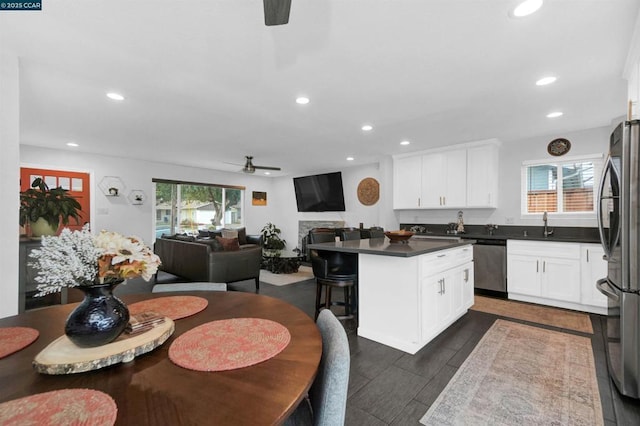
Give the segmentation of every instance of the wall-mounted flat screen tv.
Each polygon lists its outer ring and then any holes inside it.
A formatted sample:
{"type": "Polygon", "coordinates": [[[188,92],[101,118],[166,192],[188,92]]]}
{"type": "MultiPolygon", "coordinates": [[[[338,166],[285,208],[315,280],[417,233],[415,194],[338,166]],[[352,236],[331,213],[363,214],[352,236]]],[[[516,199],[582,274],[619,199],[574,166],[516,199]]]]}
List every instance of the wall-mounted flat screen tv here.
{"type": "Polygon", "coordinates": [[[341,172],[330,173],[293,178],[298,211],[304,212],[345,211],[345,206],[342,179],[341,172]]]}

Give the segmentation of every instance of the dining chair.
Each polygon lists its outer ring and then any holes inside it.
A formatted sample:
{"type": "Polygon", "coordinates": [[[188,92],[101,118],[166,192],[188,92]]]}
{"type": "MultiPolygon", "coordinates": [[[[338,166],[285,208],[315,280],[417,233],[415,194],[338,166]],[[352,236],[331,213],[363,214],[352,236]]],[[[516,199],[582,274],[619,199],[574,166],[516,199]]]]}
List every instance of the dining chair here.
{"type": "Polygon", "coordinates": [[[154,285],[152,289],[152,293],[169,292],[194,291],[227,291],[227,283],[195,282],[190,283],[181,283],[159,284],[154,285]]]}
{"type": "Polygon", "coordinates": [[[372,228],[374,227],[370,228],[370,229],[361,231],[362,237],[364,239],[379,238],[383,238],[385,237],[383,228],[372,228]]]}
{"type": "Polygon", "coordinates": [[[322,354],[317,375],[309,391],[309,397],[304,399],[289,418],[285,421],[284,425],[289,426],[311,425],[318,426],[335,426],[344,425],[345,421],[350,364],[350,351],[347,336],[344,328],[333,313],[327,309],[323,309],[318,316],[317,323],[322,339],[322,354]]]}
{"type": "Polygon", "coordinates": [[[361,235],[361,231],[359,229],[351,228],[347,228],[345,229],[341,229],[338,234],[341,241],[358,240],[362,239],[361,235]]]}

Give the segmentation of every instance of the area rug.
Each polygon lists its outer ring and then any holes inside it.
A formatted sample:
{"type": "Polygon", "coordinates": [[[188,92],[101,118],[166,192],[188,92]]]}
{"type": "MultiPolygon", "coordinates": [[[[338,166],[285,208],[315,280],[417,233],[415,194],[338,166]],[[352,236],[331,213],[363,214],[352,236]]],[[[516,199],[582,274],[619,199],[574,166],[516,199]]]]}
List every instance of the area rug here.
{"type": "Polygon", "coordinates": [[[260,281],[266,283],[278,286],[281,286],[295,283],[311,279],[315,278],[314,277],[311,267],[305,266],[300,266],[298,272],[294,273],[286,274],[275,274],[263,269],[260,272],[260,281]]]}
{"type": "Polygon", "coordinates": [[[590,338],[540,328],[498,319],[485,335],[420,421],[424,425],[603,425],[602,411],[590,338]]]}
{"type": "Polygon", "coordinates": [[[588,314],[566,310],[520,302],[480,296],[476,295],[474,305],[470,308],[474,310],[546,325],[572,330],[584,333],[593,334],[592,324],[588,314]]]}

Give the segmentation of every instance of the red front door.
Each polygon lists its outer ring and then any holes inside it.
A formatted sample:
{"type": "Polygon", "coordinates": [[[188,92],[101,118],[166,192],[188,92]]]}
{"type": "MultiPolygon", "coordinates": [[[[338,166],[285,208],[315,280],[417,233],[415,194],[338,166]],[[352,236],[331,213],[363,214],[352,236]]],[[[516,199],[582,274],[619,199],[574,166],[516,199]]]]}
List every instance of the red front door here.
{"type": "Polygon", "coordinates": [[[71,217],[68,227],[73,230],[81,229],[84,224],[90,221],[90,177],[88,173],[76,172],[57,170],[39,169],[22,167],[20,178],[20,192],[29,189],[33,180],[39,177],[43,179],[50,188],[62,187],[64,189],[69,190],[69,195],[73,196],[80,204],[82,208],[80,214],[81,218],[77,225],[71,217]]]}

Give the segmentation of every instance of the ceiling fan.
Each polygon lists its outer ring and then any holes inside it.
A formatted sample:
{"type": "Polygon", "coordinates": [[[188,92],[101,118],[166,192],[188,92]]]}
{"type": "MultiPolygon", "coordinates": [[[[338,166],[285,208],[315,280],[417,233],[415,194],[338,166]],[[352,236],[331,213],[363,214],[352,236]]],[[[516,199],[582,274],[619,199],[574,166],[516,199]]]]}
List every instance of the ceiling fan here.
{"type": "Polygon", "coordinates": [[[264,166],[254,165],[252,162],[253,157],[251,156],[245,156],[246,161],[244,166],[243,167],[242,171],[245,173],[250,173],[250,174],[254,173],[257,169],[266,170],[272,170],[279,171],[282,169],[279,167],[264,166]]]}
{"type": "Polygon", "coordinates": [[[263,0],[264,11],[265,21],[265,25],[268,26],[283,25],[288,23],[291,5],[291,0],[263,0]]]}

